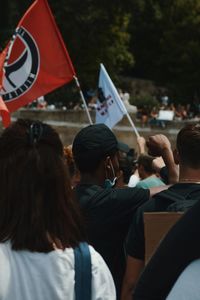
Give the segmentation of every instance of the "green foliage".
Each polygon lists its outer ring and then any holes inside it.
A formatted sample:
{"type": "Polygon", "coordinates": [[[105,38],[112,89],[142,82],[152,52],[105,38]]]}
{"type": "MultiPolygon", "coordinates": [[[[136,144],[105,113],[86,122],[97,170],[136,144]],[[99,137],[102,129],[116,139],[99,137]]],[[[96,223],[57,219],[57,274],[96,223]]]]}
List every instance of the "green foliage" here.
{"type": "MultiPolygon", "coordinates": [[[[160,42],[162,55],[160,57],[158,63],[162,69],[166,71],[162,78],[177,95],[177,97],[184,97],[190,100],[196,95],[200,96],[199,77],[200,79],[200,1],[188,0],[182,1],[178,0],[170,9],[170,20],[169,20],[162,38],[160,42]]],[[[160,76],[161,72],[159,72],[160,76]]]]}
{"type": "Polygon", "coordinates": [[[83,1],[75,0],[61,0],[57,2],[51,1],[59,26],[60,27],[70,55],[83,87],[93,87],[97,85],[99,66],[100,63],[104,63],[111,75],[116,75],[128,65],[133,64],[133,56],[128,50],[128,45],[130,36],[128,32],[128,27],[130,18],[129,14],[124,12],[120,4],[116,5],[116,3],[105,1],[95,1],[87,0],[83,1]]]}
{"type": "Polygon", "coordinates": [[[137,106],[139,108],[143,107],[147,108],[147,110],[151,111],[153,107],[157,107],[159,106],[159,102],[158,101],[154,96],[148,94],[144,94],[142,95],[134,96],[130,97],[130,103],[133,105],[137,106]]]}
{"type": "Polygon", "coordinates": [[[4,48],[12,36],[15,29],[20,19],[26,10],[32,2],[31,0],[17,1],[18,0],[5,1],[1,0],[0,15],[0,48],[4,48]]]}
{"type": "Polygon", "coordinates": [[[69,108],[73,107],[76,104],[80,102],[80,97],[79,92],[75,84],[75,81],[73,81],[68,84],[57,89],[45,96],[45,100],[49,103],[47,104],[52,104],[56,103],[58,106],[58,103],[61,107],[63,106],[67,106],[65,107],[69,108]]]}
{"type": "Polygon", "coordinates": [[[131,43],[131,47],[134,54],[136,63],[134,72],[140,76],[153,79],[158,83],[167,86],[173,98],[182,101],[184,98],[187,102],[196,96],[200,97],[200,88],[199,84],[200,72],[200,0],[135,0],[133,6],[133,15],[130,28],[132,38],[131,43]]]}

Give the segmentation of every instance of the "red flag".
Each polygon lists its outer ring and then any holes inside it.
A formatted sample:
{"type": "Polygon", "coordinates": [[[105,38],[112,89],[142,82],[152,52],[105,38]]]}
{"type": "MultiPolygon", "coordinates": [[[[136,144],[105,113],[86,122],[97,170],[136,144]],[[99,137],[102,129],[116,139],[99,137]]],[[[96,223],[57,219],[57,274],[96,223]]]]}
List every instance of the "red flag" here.
{"type": "MultiPolygon", "coordinates": [[[[10,115],[8,109],[5,104],[1,96],[0,97],[0,113],[2,117],[3,123],[5,127],[9,126],[10,122],[10,115]]],[[[1,54],[0,52],[0,90],[2,89],[3,73],[3,66],[5,59],[7,51],[7,46],[1,54]]]]}
{"type": "Polygon", "coordinates": [[[3,124],[6,128],[7,127],[10,125],[10,114],[7,107],[6,107],[5,103],[0,95],[0,114],[2,118],[3,124]]]}
{"type": "Polygon", "coordinates": [[[4,74],[3,69],[4,62],[6,57],[7,51],[7,46],[0,54],[0,91],[2,88],[3,74],[4,74]]]}
{"type": "Polygon", "coordinates": [[[3,77],[2,80],[2,87],[0,87],[0,95],[4,101],[10,112],[12,112],[36,99],[65,84],[72,80],[75,75],[75,71],[68,53],[56,24],[53,16],[46,0],[36,0],[27,11],[19,23],[13,36],[8,46],[7,53],[3,66],[0,66],[0,71],[3,77]]]}

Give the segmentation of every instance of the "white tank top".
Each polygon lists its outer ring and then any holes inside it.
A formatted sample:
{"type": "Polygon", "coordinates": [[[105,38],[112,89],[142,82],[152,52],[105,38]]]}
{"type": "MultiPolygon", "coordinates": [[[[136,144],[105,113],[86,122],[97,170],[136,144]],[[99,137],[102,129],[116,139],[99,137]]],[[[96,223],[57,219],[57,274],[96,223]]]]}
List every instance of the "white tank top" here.
{"type": "MultiPolygon", "coordinates": [[[[59,249],[48,253],[44,253],[25,251],[12,251],[10,242],[0,243],[0,300],[75,300],[74,285],[74,256],[72,248],[66,248],[64,251],[59,249]]],[[[111,274],[101,256],[90,246],[91,259],[92,265],[92,300],[112,300],[116,299],[114,284],[111,274]]]]}

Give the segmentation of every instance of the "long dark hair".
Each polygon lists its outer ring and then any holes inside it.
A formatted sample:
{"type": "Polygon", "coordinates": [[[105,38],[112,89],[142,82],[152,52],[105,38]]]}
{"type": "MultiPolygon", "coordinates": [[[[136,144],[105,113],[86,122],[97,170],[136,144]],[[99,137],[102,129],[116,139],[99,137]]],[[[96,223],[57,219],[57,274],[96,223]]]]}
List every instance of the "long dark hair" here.
{"type": "Polygon", "coordinates": [[[51,236],[52,240],[57,239],[62,243],[63,247],[75,247],[79,242],[83,240],[82,223],[80,211],[75,200],[73,199],[70,184],[63,157],[63,145],[56,131],[48,125],[40,122],[20,119],[9,127],[5,129],[0,138],[0,243],[11,239],[12,248],[16,250],[26,249],[31,251],[48,252],[52,250],[52,244],[47,236],[51,236]]]}

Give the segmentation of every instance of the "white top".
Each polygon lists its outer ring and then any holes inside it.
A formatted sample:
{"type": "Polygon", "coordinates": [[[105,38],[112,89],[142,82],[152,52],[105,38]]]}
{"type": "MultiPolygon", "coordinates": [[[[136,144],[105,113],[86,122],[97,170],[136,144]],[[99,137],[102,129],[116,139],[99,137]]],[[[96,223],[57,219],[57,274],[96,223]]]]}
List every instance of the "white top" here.
{"type": "MultiPolygon", "coordinates": [[[[0,243],[0,300],[75,300],[74,285],[74,256],[72,248],[66,248],[64,251],[59,249],[48,253],[44,253],[24,251],[12,251],[10,242],[0,243]]],[[[90,246],[91,259],[92,265],[92,300],[112,300],[116,299],[115,289],[112,277],[109,270],[101,256],[90,246]]]]}
{"type": "Polygon", "coordinates": [[[130,176],[130,177],[128,185],[128,187],[135,187],[140,180],[140,179],[137,175],[133,174],[130,176]]]}
{"type": "Polygon", "coordinates": [[[167,300],[199,300],[200,298],[200,259],[194,261],[186,267],[186,268],[181,274],[175,283],[167,298],[167,300]]]}

